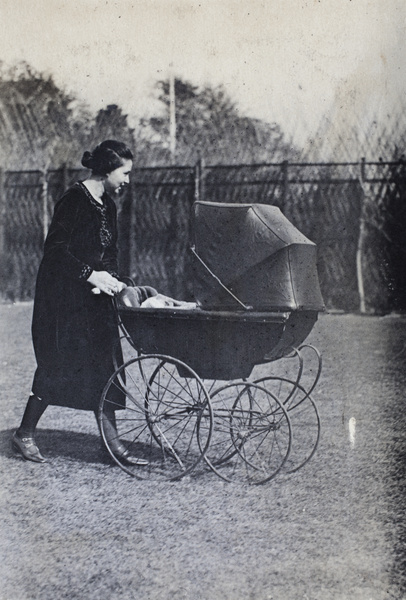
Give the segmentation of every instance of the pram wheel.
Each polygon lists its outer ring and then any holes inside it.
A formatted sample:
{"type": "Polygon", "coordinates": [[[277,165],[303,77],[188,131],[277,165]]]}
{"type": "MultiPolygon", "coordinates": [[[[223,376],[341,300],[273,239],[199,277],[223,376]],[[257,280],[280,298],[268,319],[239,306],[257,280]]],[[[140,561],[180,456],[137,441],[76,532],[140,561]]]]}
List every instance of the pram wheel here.
{"type": "MultiPolygon", "coordinates": [[[[289,417],[285,408],[273,394],[260,385],[242,381],[227,384],[210,394],[214,415],[213,437],[205,459],[210,468],[219,476],[227,481],[240,481],[252,484],[261,484],[267,482],[278,474],[288,459],[291,446],[291,427],[289,417]]],[[[199,441],[201,432],[199,422],[198,429],[199,441]]]]}
{"type": "Polygon", "coordinates": [[[288,412],[292,428],[292,448],[288,459],[283,468],[283,473],[292,473],[297,471],[307,463],[314,455],[319,444],[321,426],[319,414],[316,404],[312,399],[311,395],[320,377],[322,366],[322,358],[320,352],[313,346],[304,344],[298,348],[292,348],[292,353],[283,360],[279,360],[278,364],[272,363],[273,369],[273,375],[254,379],[255,383],[264,387],[276,396],[288,412]]]}
{"type": "Polygon", "coordinates": [[[292,441],[292,445],[289,457],[283,468],[283,473],[292,473],[297,471],[307,463],[312,458],[316,451],[320,437],[320,417],[315,403],[305,389],[295,381],[286,378],[269,376],[256,380],[255,383],[264,387],[275,395],[281,402],[285,408],[289,416],[293,432],[292,441]]]}
{"type": "Polygon", "coordinates": [[[99,409],[99,420],[104,441],[114,461],[127,473],[140,479],[163,480],[177,480],[191,472],[202,459],[210,443],[213,425],[213,416],[210,399],[202,381],[195,372],[182,362],[176,359],[162,355],[141,355],[128,361],[117,369],[108,382],[103,393],[99,409]],[[103,426],[102,413],[116,410],[118,441],[135,455],[148,461],[148,465],[141,467],[128,465],[113,453],[103,426]],[[196,433],[198,427],[200,432],[199,442],[196,433]],[[178,369],[183,372],[179,377],[178,369]]]}

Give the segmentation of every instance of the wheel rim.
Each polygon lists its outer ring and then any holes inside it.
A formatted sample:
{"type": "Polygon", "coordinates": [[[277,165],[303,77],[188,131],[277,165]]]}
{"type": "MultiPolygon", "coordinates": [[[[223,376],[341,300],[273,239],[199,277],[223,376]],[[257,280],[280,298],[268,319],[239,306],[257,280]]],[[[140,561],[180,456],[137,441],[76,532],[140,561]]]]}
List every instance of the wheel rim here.
{"type": "Polygon", "coordinates": [[[99,420],[104,441],[114,461],[125,471],[131,475],[141,479],[158,479],[176,480],[190,473],[202,459],[210,443],[213,425],[213,417],[209,395],[197,374],[185,364],[173,358],[161,355],[142,355],[128,361],[117,370],[110,379],[103,393],[99,411],[99,420]],[[103,425],[102,413],[107,410],[116,410],[116,420],[119,442],[132,453],[148,462],[147,466],[142,467],[129,465],[114,454],[115,440],[108,440],[103,425]],[[197,440],[196,432],[198,427],[201,431],[201,439],[197,440]],[[178,373],[178,368],[182,369],[182,377],[178,373]]]}
{"type": "Polygon", "coordinates": [[[288,473],[294,473],[304,466],[314,455],[319,444],[321,427],[319,412],[315,403],[303,386],[294,381],[287,378],[273,376],[271,377],[266,377],[256,380],[256,383],[263,386],[277,396],[287,411],[290,419],[293,433],[292,440],[292,446],[288,461],[284,464],[283,472],[288,473]]]}
{"type": "Polygon", "coordinates": [[[269,481],[279,473],[288,458],[291,445],[291,427],[287,411],[273,394],[261,386],[246,382],[233,382],[218,389],[211,394],[214,416],[213,438],[205,457],[206,462],[215,473],[227,481],[240,481],[252,484],[260,484],[269,481]]]}

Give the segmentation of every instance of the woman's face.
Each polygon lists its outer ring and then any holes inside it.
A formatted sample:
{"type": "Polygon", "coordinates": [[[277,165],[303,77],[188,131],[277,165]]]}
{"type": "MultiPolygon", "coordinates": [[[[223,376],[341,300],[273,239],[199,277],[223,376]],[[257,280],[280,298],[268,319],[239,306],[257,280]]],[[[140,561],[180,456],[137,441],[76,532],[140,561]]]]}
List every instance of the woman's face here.
{"type": "Polygon", "coordinates": [[[116,193],[125,185],[129,183],[129,175],[131,171],[133,164],[132,160],[128,159],[123,159],[123,165],[114,170],[107,174],[106,178],[104,181],[105,190],[110,193],[116,193]]]}

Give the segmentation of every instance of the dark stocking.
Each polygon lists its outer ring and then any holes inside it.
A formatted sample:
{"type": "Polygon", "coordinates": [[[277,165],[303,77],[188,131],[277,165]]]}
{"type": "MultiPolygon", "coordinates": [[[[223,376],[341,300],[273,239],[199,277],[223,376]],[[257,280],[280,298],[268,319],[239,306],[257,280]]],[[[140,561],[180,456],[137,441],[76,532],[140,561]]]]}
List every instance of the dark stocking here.
{"type": "Polygon", "coordinates": [[[20,426],[17,431],[18,437],[33,437],[39,420],[47,407],[47,403],[36,396],[35,395],[31,395],[28,400],[23,416],[20,426]]]}

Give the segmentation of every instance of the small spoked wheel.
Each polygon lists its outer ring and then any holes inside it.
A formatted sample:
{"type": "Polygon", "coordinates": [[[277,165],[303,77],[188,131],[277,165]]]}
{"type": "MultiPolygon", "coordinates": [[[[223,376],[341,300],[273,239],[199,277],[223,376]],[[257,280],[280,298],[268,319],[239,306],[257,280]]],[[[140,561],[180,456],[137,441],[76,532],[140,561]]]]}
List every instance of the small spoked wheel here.
{"type": "Polygon", "coordinates": [[[257,384],[262,386],[276,396],[285,408],[289,416],[293,433],[293,441],[290,455],[283,468],[283,473],[292,473],[297,471],[307,463],[312,458],[316,451],[320,437],[320,417],[317,407],[315,403],[303,386],[296,381],[281,377],[274,377],[270,376],[256,380],[257,384]]]}
{"type": "Polygon", "coordinates": [[[103,392],[99,410],[99,421],[104,442],[112,458],[125,472],[140,479],[163,480],[176,480],[190,473],[202,459],[210,443],[213,426],[213,416],[210,399],[203,383],[196,373],[184,363],[171,357],[158,355],[141,355],[130,360],[118,368],[110,378],[103,392]],[[114,411],[117,434],[114,439],[109,439],[108,431],[104,423],[103,415],[114,411]],[[142,460],[142,464],[130,464],[125,457],[128,452],[142,460]],[[124,453],[117,452],[117,445],[126,450],[124,453]],[[199,440],[196,436],[199,429],[199,440]]]}
{"type": "MultiPolygon", "coordinates": [[[[225,385],[210,394],[214,417],[213,436],[208,450],[205,454],[205,459],[210,468],[219,476],[227,481],[244,482],[251,484],[261,484],[270,480],[280,472],[288,458],[291,446],[291,427],[289,417],[285,408],[273,394],[260,385],[246,382],[234,382],[225,385]]],[[[198,435],[200,441],[201,435],[199,422],[198,435]]],[[[201,443],[205,440],[203,435],[201,443]]]]}

